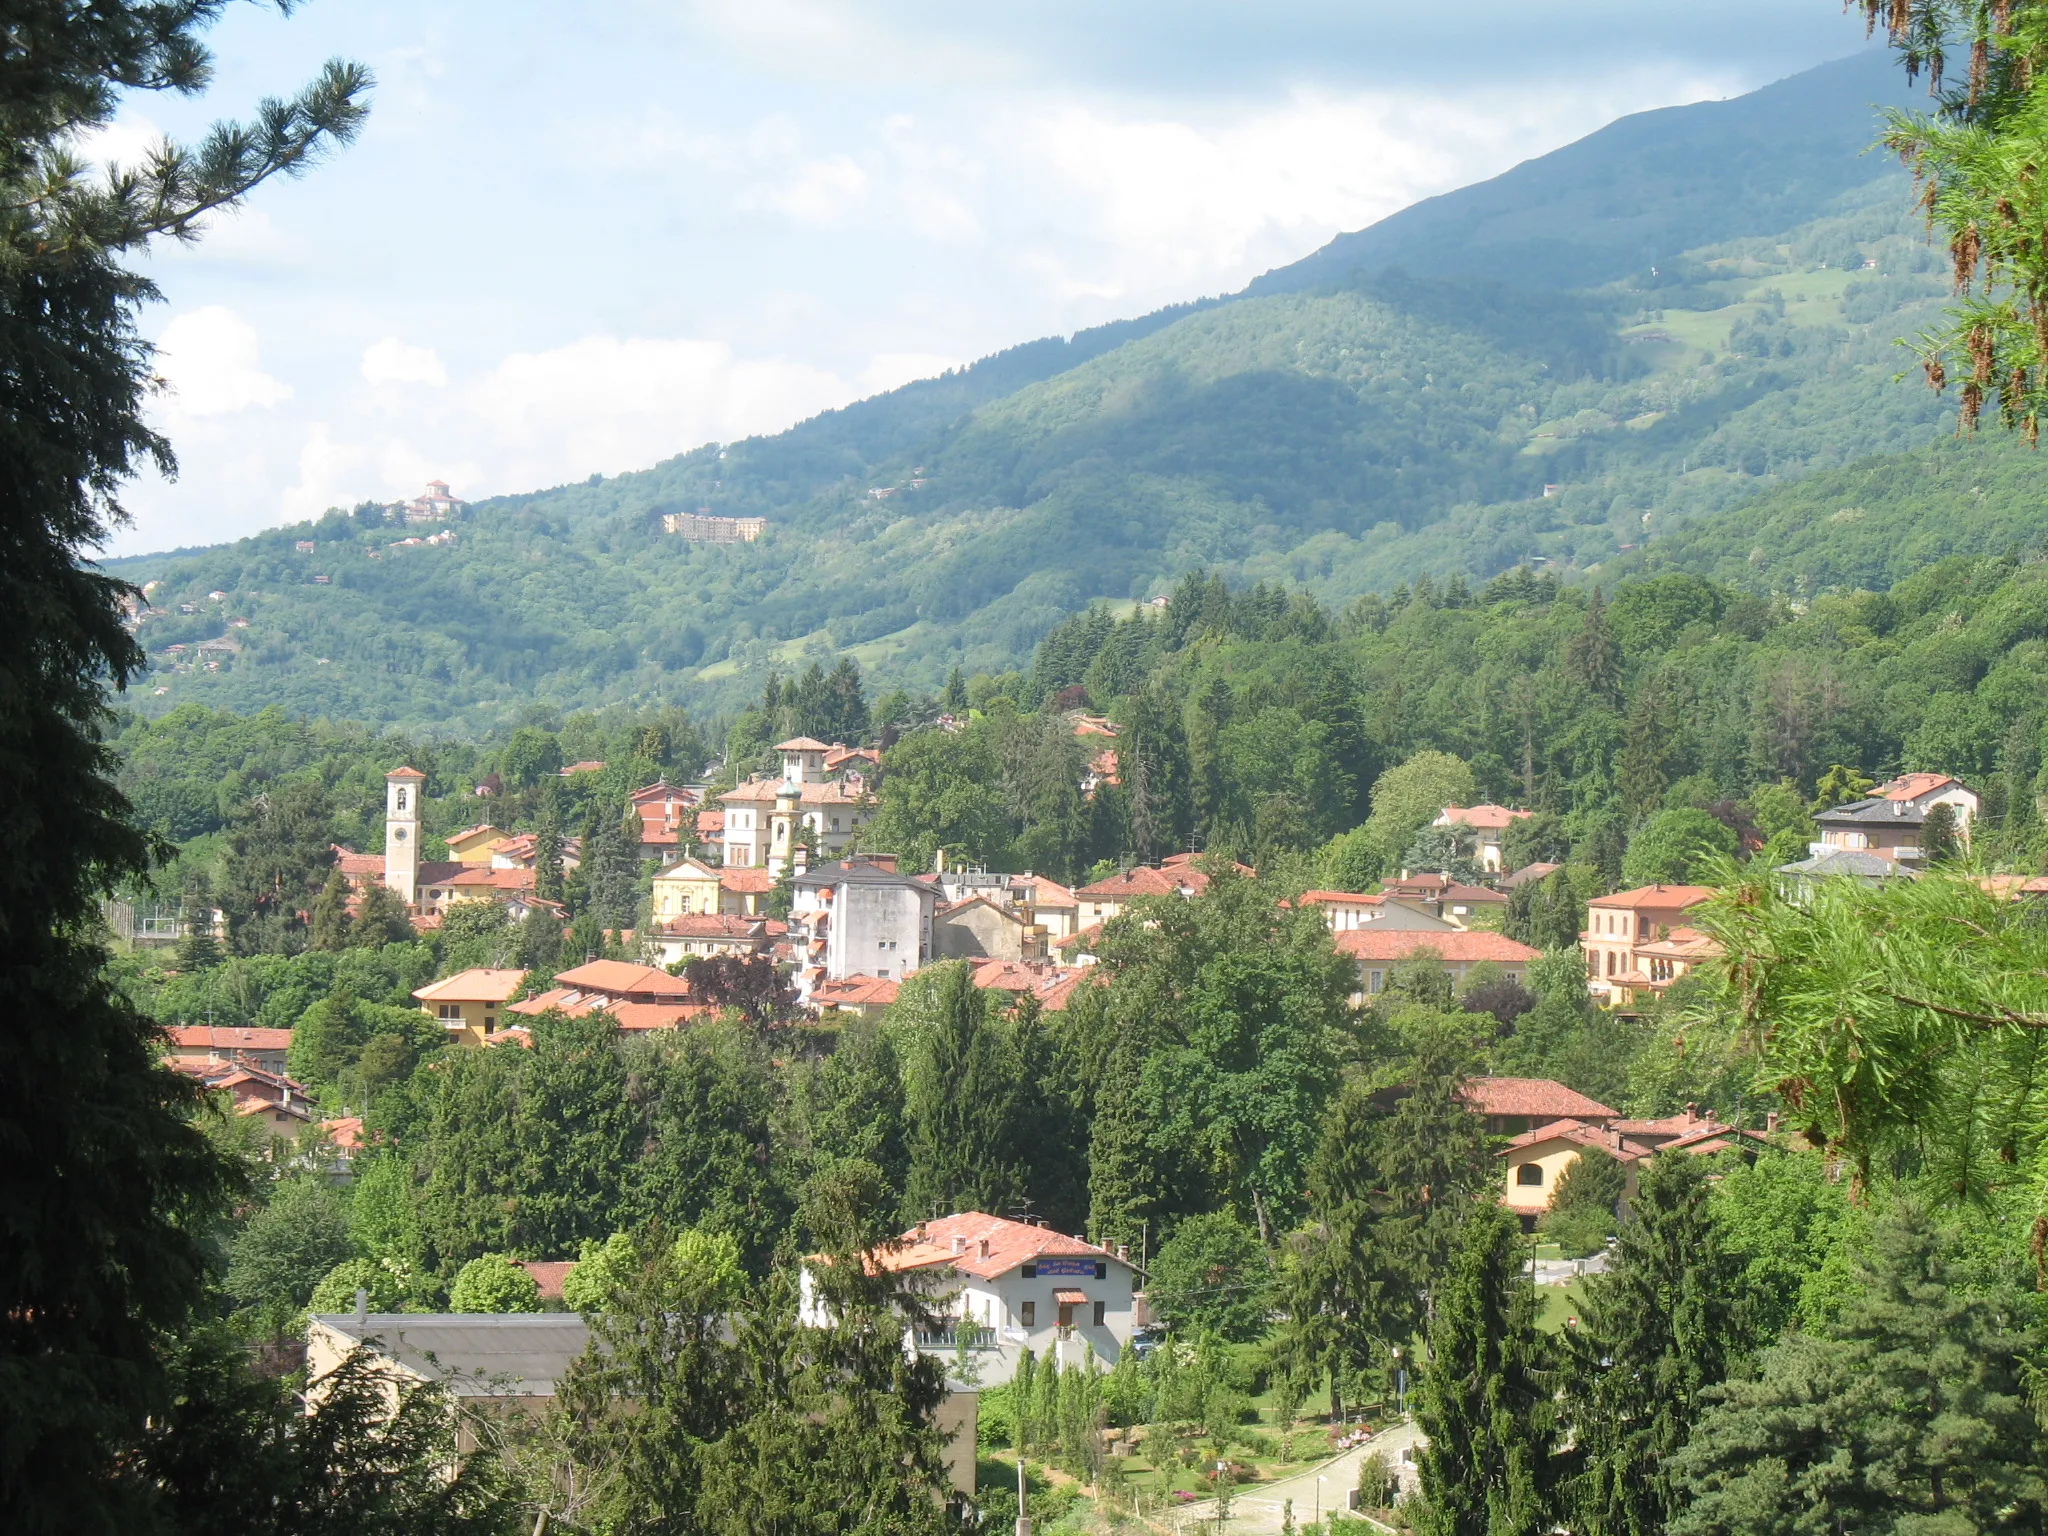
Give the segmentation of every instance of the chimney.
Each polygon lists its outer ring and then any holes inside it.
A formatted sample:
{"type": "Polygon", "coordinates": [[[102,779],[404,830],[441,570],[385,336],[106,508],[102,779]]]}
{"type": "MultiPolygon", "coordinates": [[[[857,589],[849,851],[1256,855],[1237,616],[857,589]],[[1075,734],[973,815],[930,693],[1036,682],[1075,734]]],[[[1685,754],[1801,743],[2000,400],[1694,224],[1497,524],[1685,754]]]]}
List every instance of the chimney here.
{"type": "Polygon", "coordinates": [[[957,1255],[965,1252],[967,1247],[967,1238],[963,1235],[955,1234],[952,1239],[952,1252],[957,1255]]]}
{"type": "Polygon", "coordinates": [[[918,1223],[916,1230],[916,1239],[921,1242],[928,1240],[928,1224],[922,1221],[918,1223]]]}
{"type": "Polygon", "coordinates": [[[990,1257],[990,1240],[982,1237],[979,1241],[978,1257],[985,1260],[990,1257]]]}
{"type": "Polygon", "coordinates": [[[1765,1130],[1767,1134],[1775,1134],[1778,1128],[1780,1117],[1779,1112],[1774,1110],[1767,1113],[1765,1130]]]}
{"type": "Polygon", "coordinates": [[[1696,1122],[1699,1118],[1696,1102],[1687,1102],[1684,1107],[1685,1118],[1688,1124],[1696,1122]]]}
{"type": "Polygon", "coordinates": [[[1120,1243],[1116,1245],[1115,1254],[1118,1260],[1122,1262],[1128,1262],[1128,1245],[1124,1243],[1120,1243]]]}

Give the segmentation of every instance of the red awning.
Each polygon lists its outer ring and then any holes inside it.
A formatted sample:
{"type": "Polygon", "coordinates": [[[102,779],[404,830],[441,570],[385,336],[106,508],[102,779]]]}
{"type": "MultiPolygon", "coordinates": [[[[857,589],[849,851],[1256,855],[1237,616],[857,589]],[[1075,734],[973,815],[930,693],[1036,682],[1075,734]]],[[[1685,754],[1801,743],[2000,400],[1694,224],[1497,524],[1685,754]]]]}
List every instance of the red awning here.
{"type": "Polygon", "coordinates": [[[1077,1290],[1066,1290],[1055,1290],[1054,1297],[1056,1303],[1063,1305],[1079,1305],[1084,1304],[1089,1300],[1085,1293],[1077,1290]]]}

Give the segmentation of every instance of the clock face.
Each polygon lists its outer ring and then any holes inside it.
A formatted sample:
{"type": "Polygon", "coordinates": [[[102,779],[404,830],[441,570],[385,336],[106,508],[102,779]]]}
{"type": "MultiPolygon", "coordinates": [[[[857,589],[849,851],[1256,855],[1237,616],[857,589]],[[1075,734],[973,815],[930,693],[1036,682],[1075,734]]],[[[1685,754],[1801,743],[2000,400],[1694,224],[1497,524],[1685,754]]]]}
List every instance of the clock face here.
{"type": "Polygon", "coordinates": [[[404,828],[395,828],[391,830],[393,831],[394,840],[401,841],[405,840],[406,834],[404,828]]]}

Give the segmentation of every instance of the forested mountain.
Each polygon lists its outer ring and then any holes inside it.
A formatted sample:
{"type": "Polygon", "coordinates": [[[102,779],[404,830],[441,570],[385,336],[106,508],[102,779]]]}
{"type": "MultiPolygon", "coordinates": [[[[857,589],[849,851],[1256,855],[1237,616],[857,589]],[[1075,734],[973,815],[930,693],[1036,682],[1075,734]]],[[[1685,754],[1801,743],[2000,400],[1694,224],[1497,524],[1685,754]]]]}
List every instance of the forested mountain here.
{"type": "MultiPolygon", "coordinates": [[[[1023,664],[1040,636],[1087,603],[1163,594],[1190,567],[1297,582],[1337,604],[1424,573],[1486,578],[1525,560],[1601,580],[1612,562],[1709,560],[1722,578],[1773,591],[1783,571],[1722,555],[1724,509],[1755,525],[1800,476],[1936,443],[1950,417],[1938,397],[1898,381],[1897,339],[1929,323],[1945,288],[1895,167],[1858,155],[1875,131],[1869,104],[1898,94],[1879,60],[1864,55],[1733,101],[1639,115],[1487,183],[1411,209],[1224,299],[1020,348],[766,438],[694,450],[644,472],[477,504],[444,546],[405,545],[372,507],[201,552],[116,562],[123,576],[163,579],[141,639],[164,666],[136,701],[150,713],[187,701],[460,729],[502,725],[527,707],[672,702],[719,710],[756,695],[766,674],[848,650],[877,682],[933,691],[954,667],[995,675],[1023,664]],[[660,531],[663,512],[700,509],[770,519],[756,544],[694,547],[660,531]],[[222,636],[240,646],[210,671],[188,647],[222,636]]],[[[2031,543],[2044,525],[2032,461],[1994,454],[2010,510],[1992,547],[1960,503],[1947,544],[1964,551],[2031,543]]],[[[1872,535],[1904,502],[1878,468],[1855,480],[1872,535]]],[[[1868,580],[1823,559],[1800,568],[1809,586],[1868,580]]],[[[1987,450],[1943,449],[1950,474],[1987,450]]]]}

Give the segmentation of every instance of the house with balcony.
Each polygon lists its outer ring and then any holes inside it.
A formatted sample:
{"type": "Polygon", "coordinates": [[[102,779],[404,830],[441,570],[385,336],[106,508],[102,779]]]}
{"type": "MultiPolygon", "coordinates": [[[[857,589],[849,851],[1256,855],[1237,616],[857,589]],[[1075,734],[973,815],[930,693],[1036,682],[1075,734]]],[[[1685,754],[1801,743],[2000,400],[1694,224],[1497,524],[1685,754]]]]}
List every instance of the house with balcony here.
{"type": "Polygon", "coordinates": [[[1808,849],[1815,859],[1838,851],[1863,854],[1908,867],[1917,866],[1924,857],[1922,838],[1927,819],[1936,806],[1947,806],[1953,816],[1957,838],[1966,847],[1970,841],[1972,824],[1979,809],[1979,796],[1953,776],[1926,771],[1905,774],[1876,788],[1869,797],[1830,808],[1813,817],[1820,836],[1808,849]]]}
{"type": "Polygon", "coordinates": [[[517,1022],[505,1017],[506,1008],[524,983],[526,971],[514,968],[472,968],[417,989],[412,994],[423,1010],[439,1022],[450,1044],[483,1046],[501,1025],[517,1022]]]}
{"type": "MultiPolygon", "coordinates": [[[[1646,954],[1645,947],[1670,939],[1675,931],[1688,926],[1685,915],[1718,894],[1709,887],[1659,884],[1591,899],[1588,904],[1587,927],[1579,937],[1587,968],[1587,987],[1595,1000],[1605,1006],[1633,1006],[1638,994],[1654,991],[1652,965],[1662,957],[1667,967],[1680,956],[1646,954]]],[[[1691,962],[1706,956],[1701,954],[1688,957],[1691,962]]]]}
{"type": "MultiPolygon", "coordinates": [[[[1102,1369],[1111,1368],[1131,1341],[1137,1273],[1125,1250],[1107,1248],[1036,1224],[967,1211],[923,1222],[868,1258],[873,1268],[906,1277],[925,1300],[937,1326],[915,1331],[910,1341],[918,1350],[952,1356],[963,1348],[979,1367],[980,1385],[990,1388],[1012,1380],[1023,1350],[1030,1349],[1038,1359],[1057,1357],[1065,1368],[1080,1367],[1090,1349],[1102,1369]]],[[[813,1324],[823,1319],[809,1258],[801,1278],[800,1316],[813,1324]]]]}

